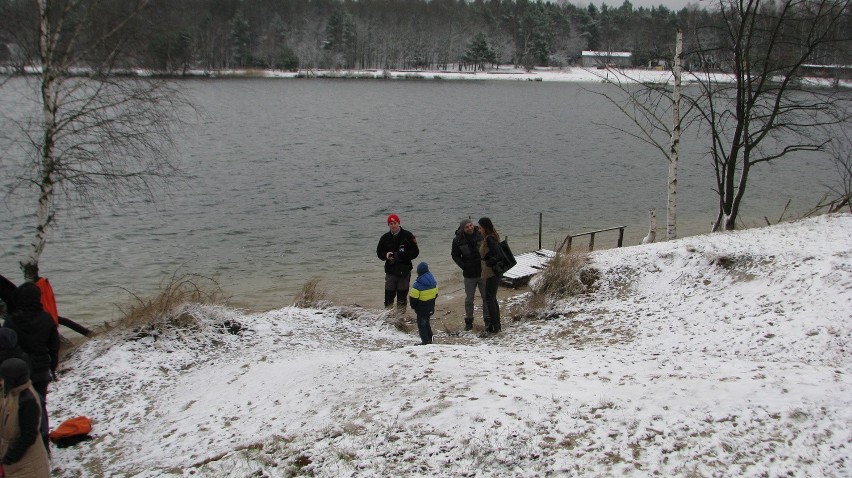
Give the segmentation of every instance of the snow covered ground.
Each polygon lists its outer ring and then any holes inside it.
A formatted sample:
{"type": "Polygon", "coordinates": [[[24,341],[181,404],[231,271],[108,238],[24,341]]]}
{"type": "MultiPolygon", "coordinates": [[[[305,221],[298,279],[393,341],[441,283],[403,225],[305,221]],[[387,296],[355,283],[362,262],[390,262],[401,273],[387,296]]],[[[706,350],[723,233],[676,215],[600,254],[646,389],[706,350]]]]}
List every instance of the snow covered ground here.
{"type": "Polygon", "coordinates": [[[94,419],[93,440],[52,452],[55,477],[229,476],[234,477],[337,476],[475,476],[850,477],[852,468],[852,214],[838,214],[759,229],[690,237],[675,241],[596,252],[590,258],[600,273],[597,292],[563,301],[549,318],[506,323],[500,335],[482,339],[464,332],[454,345],[437,326],[436,346],[415,346],[416,337],[396,330],[379,311],[338,316],[329,311],[288,308],[257,315],[216,307],[188,307],[201,327],[173,327],[161,333],[106,335],[87,342],[64,363],[49,398],[52,423],[83,414],[94,419]],[[228,334],[214,324],[240,322],[242,333],[228,334]]]}

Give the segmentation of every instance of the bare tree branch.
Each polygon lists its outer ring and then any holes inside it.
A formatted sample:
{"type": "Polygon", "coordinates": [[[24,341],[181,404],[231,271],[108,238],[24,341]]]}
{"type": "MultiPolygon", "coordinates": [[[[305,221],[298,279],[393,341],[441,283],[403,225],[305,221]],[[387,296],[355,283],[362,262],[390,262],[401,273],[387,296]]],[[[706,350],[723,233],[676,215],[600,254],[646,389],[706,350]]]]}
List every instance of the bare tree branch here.
{"type": "Polygon", "coordinates": [[[56,218],[59,210],[72,204],[90,205],[122,200],[129,196],[155,197],[158,188],[182,176],[175,159],[173,137],[184,115],[193,110],[176,84],[162,79],[135,74],[131,55],[123,55],[124,35],[130,22],[149,4],[148,0],[109,3],[98,0],[35,0],[36,10],[21,16],[24,22],[16,31],[34,33],[20,35],[29,40],[24,49],[29,55],[26,61],[36,74],[21,76],[22,92],[30,95],[39,112],[34,110],[16,119],[19,145],[10,193],[34,194],[34,234],[26,257],[20,263],[26,280],[37,279],[39,259],[47,241],[46,235],[56,218]]]}

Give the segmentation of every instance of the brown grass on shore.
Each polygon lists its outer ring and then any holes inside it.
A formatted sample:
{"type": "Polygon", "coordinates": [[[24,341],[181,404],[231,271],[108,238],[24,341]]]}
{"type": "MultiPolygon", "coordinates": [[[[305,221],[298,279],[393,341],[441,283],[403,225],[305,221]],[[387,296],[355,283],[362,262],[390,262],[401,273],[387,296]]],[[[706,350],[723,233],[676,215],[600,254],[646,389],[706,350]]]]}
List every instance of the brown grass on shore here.
{"type": "Polygon", "coordinates": [[[129,305],[118,305],[122,317],[110,325],[110,328],[132,329],[162,322],[180,326],[189,326],[195,319],[185,314],[173,315],[182,305],[190,303],[226,305],[228,299],[217,282],[211,278],[196,274],[173,275],[161,285],[159,294],[146,299],[129,291],[135,301],[129,305]]]}
{"type": "Polygon", "coordinates": [[[323,308],[330,305],[327,299],[327,294],[325,290],[320,287],[320,278],[314,277],[305,282],[300,290],[296,295],[293,302],[293,306],[301,308],[323,308]]]}

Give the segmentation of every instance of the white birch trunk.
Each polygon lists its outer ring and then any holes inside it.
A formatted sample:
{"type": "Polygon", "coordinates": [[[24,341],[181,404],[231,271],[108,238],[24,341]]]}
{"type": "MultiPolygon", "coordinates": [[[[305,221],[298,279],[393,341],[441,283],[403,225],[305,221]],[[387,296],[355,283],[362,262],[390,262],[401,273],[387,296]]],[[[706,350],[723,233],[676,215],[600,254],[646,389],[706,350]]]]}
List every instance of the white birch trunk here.
{"type": "Polygon", "coordinates": [[[672,114],[673,118],[671,147],[669,151],[669,187],[667,211],[666,232],[666,240],[677,239],[677,164],[680,151],[680,96],[681,72],[683,68],[683,32],[678,29],[675,45],[674,71],[674,90],[672,94],[672,114]]]}
{"type": "Polygon", "coordinates": [[[668,182],[667,223],[667,240],[671,240],[677,238],[676,224],[677,175],[680,137],[681,133],[680,103],[681,97],[682,51],[683,36],[682,31],[678,29],[676,40],[676,50],[673,69],[674,77],[673,102],[673,126],[671,138],[669,163],[668,182]]]}
{"type": "Polygon", "coordinates": [[[53,218],[51,207],[54,195],[55,147],[55,115],[57,110],[55,90],[53,47],[56,40],[52,35],[52,31],[50,27],[49,8],[48,2],[41,0],[37,2],[40,13],[39,38],[39,55],[42,69],[41,78],[41,94],[43,114],[41,154],[38,175],[38,183],[40,191],[36,216],[36,227],[35,234],[24,259],[20,264],[25,280],[34,282],[39,276],[39,262],[46,243],[46,231],[53,218]]]}

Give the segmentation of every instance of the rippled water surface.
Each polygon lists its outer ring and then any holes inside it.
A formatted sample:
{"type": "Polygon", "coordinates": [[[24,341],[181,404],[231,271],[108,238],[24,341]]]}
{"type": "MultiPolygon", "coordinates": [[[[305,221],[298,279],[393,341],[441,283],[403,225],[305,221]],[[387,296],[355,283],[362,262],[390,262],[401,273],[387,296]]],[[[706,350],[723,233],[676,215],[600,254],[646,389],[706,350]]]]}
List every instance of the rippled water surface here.
{"type": "MultiPolygon", "coordinates": [[[[190,176],[154,202],[131,202],[116,210],[64,210],[42,258],[41,272],[54,283],[61,313],[87,324],[115,318],[114,303],[127,301],[126,289],[144,296],[177,271],[213,276],[238,304],[256,310],[288,305],[303,283],[315,276],[333,300],[370,306],[382,305],[382,263],[374,256],[378,237],[387,230],[385,216],[393,211],[402,217],[402,226],[417,234],[422,259],[430,263],[446,294],[459,293],[459,274],[449,257],[450,241],[460,218],[489,215],[517,252],[538,248],[539,212],[543,215],[542,247],[553,248],[567,234],[626,224],[625,245],[637,244],[648,231],[647,209],[658,209],[658,237],[664,236],[667,162],[657,151],[602,124],[630,127],[623,118],[599,97],[583,90],[605,85],[494,81],[247,80],[188,81],[184,84],[203,112],[196,125],[178,138],[180,163],[190,176]]],[[[741,219],[748,225],[762,225],[764,214],[776,219],[790,197],[792,212],[809,209],[820,198],[834,174],[830,165],[814,158],[801,158],[756,170],[741,219]]],[[[687,138],[680,168],[679,231],[681,236],[706,232],[715,216],[712,169],[695,140],[687,138]]],[[[31,219],[13,198],[2,211],[2,274],[19,282],[18,262],[30,237],[31,219]]],[[[616,235],[597,237],[596,247],[614,247],[616,235]]],[[[18,101],[0,88],[0,105],[18,101]]]]}

